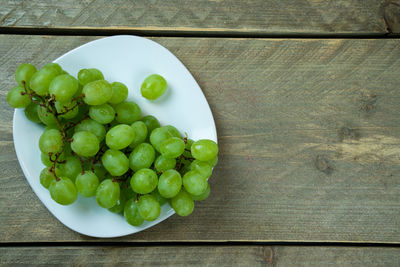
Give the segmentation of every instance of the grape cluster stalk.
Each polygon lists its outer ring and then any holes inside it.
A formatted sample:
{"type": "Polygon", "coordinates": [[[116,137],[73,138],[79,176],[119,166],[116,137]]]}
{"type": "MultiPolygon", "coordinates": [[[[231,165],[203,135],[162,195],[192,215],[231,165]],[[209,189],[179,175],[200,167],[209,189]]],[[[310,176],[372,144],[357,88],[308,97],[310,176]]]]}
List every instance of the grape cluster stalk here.
{"type": "MultiPolygon", "coordinates": [[[[60,205],[70,205],[76,201],[78,194],[84,197],[94,197],[99,206],[112,212],[122,214],[128,223],[134,226],[139,226],[145,221],[155,221],[160,215],[162,206],[168,202],[179,216],[189,216],[193,211],[195,201],[202,201],[210,196],[210,187],[208,180],[218,160],[218,146],[213,140],[203,139],[195,141],[185,137],[172,125],[161,125],[153,115],[143,116],[140,108],[135,102],[127,100],[128,88],[123,83],[106,81],[101,71],[94,68],[80,70],[76,78],[69,74],[56,63],[50,63],[38,70],[33,65],[24,63],[19,66],[15,74],[15,79],[18,85],[10,90],[7,95],[7,101],[13,108],[24,108],[25,115],[30,121],[46,126],[38,142],[42,162],[45,166],[39,177],[41,185],[48,190],[52,199],[60,205]]],[[[160,75],[154,74],[145,78],[140,89],[142,96],[150,101],[162,96],[167,88],[167,81],[160,75]]]]}

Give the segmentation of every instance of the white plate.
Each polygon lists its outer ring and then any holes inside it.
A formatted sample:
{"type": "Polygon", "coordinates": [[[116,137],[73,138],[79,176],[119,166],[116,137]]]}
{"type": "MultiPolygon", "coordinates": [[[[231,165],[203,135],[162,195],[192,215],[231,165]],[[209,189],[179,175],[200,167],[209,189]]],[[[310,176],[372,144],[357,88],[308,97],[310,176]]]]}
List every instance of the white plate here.
{"type": "MultiPolygon", "coordinates": [[[[182,63],[167,49],[153,41],[144,38],[133,36],[114,36],[93,41],[70,51],[54,61],[59,64],[72,75],[76,76],[79,70],[83,68],[98,68],[103,72],[105,79],[111,82],[118,81],[127,85],[129,89],[128,99],[137,102],[142,110],[143,115],[151,114],[157,117],[162,125],[171,124],[194,140],[205,138],[217,141],[216,128],[210,108],[198,84],[182,63]],[[153,73],[157,73],[164,76],[168,83],[166,94],[156,101],[149,101],[141,97],[139,88],[144,78],[153,73]]],[[[174,214],[173,209],[167,204],[163,206],[160,217],[152,222],[145,222],[139,227],[130,226],[122,216],[110,212],[98,206],[94,198],[86,198],[79,196],[77,201],[69,206],[63,206],[56,203],[52,200],[47,189],[42,187],[39,180],[39,175],[44,166],[41,162],[38,141],[44,128],[27,120],[22,109],[16,109],[14,114],[13,129],[13,135],[16,153],[22,169],[32,189],[47,208],[58,220],[71,229],[82,234],[95,237],[118,237],[138,232],[157,224],[174,214]]]]}

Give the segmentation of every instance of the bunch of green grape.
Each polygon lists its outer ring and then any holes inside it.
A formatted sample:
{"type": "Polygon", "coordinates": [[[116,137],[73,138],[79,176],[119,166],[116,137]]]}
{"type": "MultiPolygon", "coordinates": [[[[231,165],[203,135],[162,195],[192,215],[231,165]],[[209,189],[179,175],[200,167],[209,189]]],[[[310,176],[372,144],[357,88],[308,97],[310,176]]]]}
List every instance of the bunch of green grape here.
{"type": "MultiPolygon", "coordinates": [[[[144,221],[154,221],[160,216],[160,207],[168,202],[179,216],[188,216],[194,210],[194,202],[206,199],[210,193],[210,186],[208,180],[218,160],[218,146],[214,141],[206,139],[195,141],[182,136],[174,126],[169,125],[161,126],[156,117],[150,115],[142,117],[141,109],[135,102],[127,101],[128,89],[123,83],[106,81],[101,71],[94,68],[80,70],[76,78],[67,73],[57,63],[51,63],[38,70],[32,64],[21,64],[16,71],[15,78],[18,85],[10,90],[7,96],[7,101],[13,108],[23,108],[27,118],[33,122],[43,124],[45,128],[39,140],[42,162],[46,167],[40,172],[40,184],[48,189],[52,199],[62,205],[69,205],[76,201],[78,193],[84,197],[95,197],[98,205],[112,212],[123,214],[127,222],[135,226],[141,225],[144,221]]],[[[153,100],[163,94],[167,85],[165,80],[162,76],[154,74],[145,79],[141,88],[142,96],[153,100]]]]}

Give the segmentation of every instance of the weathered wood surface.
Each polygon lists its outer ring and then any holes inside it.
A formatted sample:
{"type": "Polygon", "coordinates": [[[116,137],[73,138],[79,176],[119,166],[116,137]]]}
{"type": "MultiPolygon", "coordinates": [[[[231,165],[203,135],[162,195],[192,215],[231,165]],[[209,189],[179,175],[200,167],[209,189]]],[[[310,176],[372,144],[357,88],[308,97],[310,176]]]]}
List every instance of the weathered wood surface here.
{"type": "Polygon", "coordinates": [[[137,266],[266,266],[283,267],[294,266],[399,266],[400,262],[400,248],[346,247],[321,247],[271,246],[188,246],[136,247],[106,247],[16,247],[0,248],[0,262],[1,266],[34,265],[81,266],[125,266],[133,264],[137,266]]]}
{"type": "Polygon", "coordinates": [[[196,33],[201,32],[207,32],[216,34],[229,33],[272,34],[380,34],[392,32],[399,33],[400,8],[400,0],[338,0],[332,1],[310,0],[253,0],[249,1],[233,0],[207,0],[186,2],[181,0],[163,1],[159,0],[117,1],[98,0],[86,1],[55,1],[49,0],[15,1],[0,0],[0,27],[54,28],[63,29],[113,29],[141,31],[150,33],[159,31],[196,33]]]}
{"type": "MultiPolygon", "coordinates": [[[[143,232],[118,239],[122,241],[200,241],[253,240],[264,241],[283,240],[399,243],[400,239],[400,87],[400,40],[314,40],[171,38],[153,38],[177,55],[197,79],[209,102],[216,122],[220,147],[220,161],[211,180],[212,195],[209,199],[197,205],[193,214],[185,219],[175,216],[160,224],[143,232]]],[[[20,169],[14,152],[12,136],[12,110],[5,102],[6,90],[13,86],[13,72],[19,63],[28,62],[41,66],[75,47],[96,37],[12,36],[0,36],[0,111],[0,225],[0,242],[68,241],[100,241],[73,232],[65,227],[51,215],[32,192],[20,169]]]]}

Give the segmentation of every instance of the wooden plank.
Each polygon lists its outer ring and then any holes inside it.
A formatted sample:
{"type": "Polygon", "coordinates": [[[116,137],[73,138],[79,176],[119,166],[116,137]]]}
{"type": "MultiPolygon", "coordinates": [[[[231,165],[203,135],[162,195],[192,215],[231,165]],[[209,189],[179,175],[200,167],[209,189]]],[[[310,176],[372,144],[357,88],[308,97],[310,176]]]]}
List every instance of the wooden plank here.
{"type": "MultiPolygon", "coordinates": [[[[232,240],[279,241],[283,240],[399,243],[400,237],[400,130],[400,89],[400,40],[333,39],[325,40],[185,38],[154,38],[176,54],[194,75],[207,97],[216,121],[220,147],[220,161],[211,180],[212,195],[209,199],[197,205],[193,214],[185,219],[175,216],[144,232],[118,239],[124,241],[221,241],[232,240]]],[[[19,63],[28,62],[41,66],[75,47],[96,38],[84,37],[14,36],[0,36],[1,101],[0,134],[0,242],[56,241],[99,241],[75,233],[66,228],[51,215],[32,192],[19,167],[14,153],[11,131],[13,110],[5,103],[6,90],[13,85],[13,73],[19,63]]]]}
{"type": "Polygon", "coordinates": [[[197,246],[125,247],[104,246],[100,247],[14,247],[0,248],[0,264],[5,266],[26,265],[72,265],[85,266],[89,265],[112,266],[128,265],[143,266],[244,266],[273,266],[277,267],[298,266],[398,266],[400,262],[400,248],[349,247],[308,247],[286,246],[197,246]]]}
{"type": "Polygon", "coordinates": [[[178,33],[208,33],[219,34],[223,33],[260,34],[382,34],[391,32],[400,33],[398,26],[400,16],[399,7],[400,0],[355,0],[351,1],[343,0],[330,1],[312,0],[253,0],[249,1],[233,0],[211,0],[193,1],[189,4],[180,0],[160,1],[154,1],[140,0],[133,3],[121,0],[113,1],[102,0],[57,2],[49,0],[17,1],[0,0],[0,26],[11,29],[17,27],[35,28],[72,29],[77,31],[81,29],[112,29],[149,32],[149,33],[163,31],[178,33]]]}

